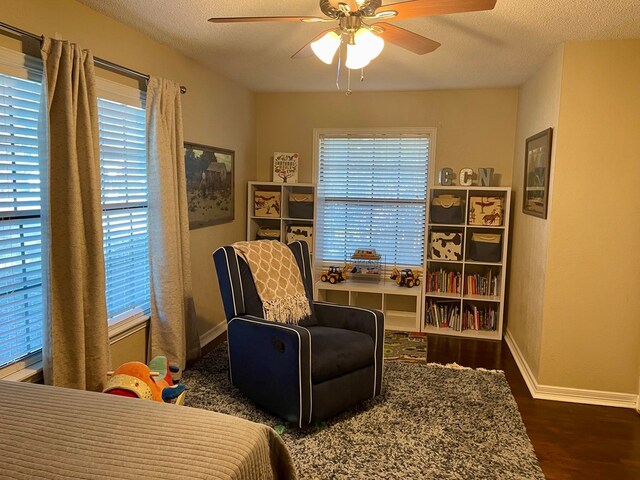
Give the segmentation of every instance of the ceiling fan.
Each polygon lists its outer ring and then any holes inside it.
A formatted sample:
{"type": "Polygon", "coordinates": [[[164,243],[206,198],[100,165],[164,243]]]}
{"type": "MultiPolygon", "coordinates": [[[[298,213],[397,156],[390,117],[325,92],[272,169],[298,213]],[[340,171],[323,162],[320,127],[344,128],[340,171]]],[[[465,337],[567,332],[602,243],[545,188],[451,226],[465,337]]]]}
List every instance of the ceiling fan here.
{"type": "MultiPolygon", "coordinates": [[[[382,0],[319,0],[320,8],[324,16],[217,17],[208,19],[213,23],[226,23],[284,21],[299,21],[307,23],[337,23],[337,25],[319,34],[291,57],[296,59],[310,56],[315,53],[318,58],[327,64],[331,64],[341,44],[346,43],[347,49],[345,66],[349,69],[362,69],[381,53],[385,40],[419,55],[432,52],[439,47],[440,43],[382,20],[400,20],[418,17],[487,10],[493,9],[497,0],[408,0],[382,5],[382,0]]],[[[341,60],[339,55],[338,76],[341,60]]]]}

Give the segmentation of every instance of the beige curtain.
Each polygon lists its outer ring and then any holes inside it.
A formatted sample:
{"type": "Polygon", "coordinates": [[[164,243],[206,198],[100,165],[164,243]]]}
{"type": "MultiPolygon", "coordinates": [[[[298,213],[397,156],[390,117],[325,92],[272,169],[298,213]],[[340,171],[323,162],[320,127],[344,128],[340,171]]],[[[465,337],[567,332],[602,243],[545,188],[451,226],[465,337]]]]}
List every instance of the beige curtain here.
{"type": "Polygon", "coordinates": [[[110,364],[103,250],[97,107],[93,58],[90,52],[68,42],[46,38],[43,43],[41,51],[44,63],[49,136],[48,141],[48,166],[43,184],[48,186],[48,201],[44,201],[43,220],[43,261],[45,301],[44,374],[46,384],[89,390],[101,390],[110,364]]]}
{"type": "Polygon", "coordinates": [[[186,361],[198,357],[200,352],[192,290],[188,218],[184,156],[180,86],[172,81],[151,77],[147,89],[147,162],[149,193],[149,214],[148,218],[151,291],[150,356],[165,355],[170,361],[184,368],[186,361]]]}

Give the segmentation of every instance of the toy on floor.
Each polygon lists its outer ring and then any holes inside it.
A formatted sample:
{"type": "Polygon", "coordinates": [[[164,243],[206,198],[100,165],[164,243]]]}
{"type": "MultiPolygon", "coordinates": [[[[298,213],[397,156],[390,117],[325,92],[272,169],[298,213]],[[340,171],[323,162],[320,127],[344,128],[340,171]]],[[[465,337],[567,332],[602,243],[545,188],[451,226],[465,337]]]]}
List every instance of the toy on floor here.
{"type": "Polygon", "coordinates": [[[185,386],[179,383],[174,385],[172,373],[177,373],[180,369],[169,365],[167,358],[163,356],[157,356],[147,365],[140,362],[127,362],[108,374],[110,377],[103,392],[111,394],[176,404],[180,405],[184,402],[185,386]]]}

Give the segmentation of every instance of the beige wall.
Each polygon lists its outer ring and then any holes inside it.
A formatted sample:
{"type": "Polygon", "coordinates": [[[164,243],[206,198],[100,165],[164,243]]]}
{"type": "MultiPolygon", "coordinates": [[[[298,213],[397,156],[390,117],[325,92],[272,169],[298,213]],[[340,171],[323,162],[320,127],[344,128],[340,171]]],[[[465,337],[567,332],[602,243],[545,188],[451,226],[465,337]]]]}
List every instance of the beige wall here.
{"type": "Polygon", "coordinates": [[[273,151],[300,152],[300,181],[309,182],[313,180],[313,128],[411,127],[437,127],[436,168],[451,167],[455,170],[465,167],[493,167],[500,176],[500,185],[509,185],[511,181],[517,105],[517,89],[500,89],[427,91],[423,92],[398,92],[354,93],[350,96],[340,93],[257,93],[256,139],[257,155],[257,180],[271,181],[273,151]]]}
{"type": "MultiPolygon", "coordinates": [[[[141,72],[176,80],[188,88],[188,93],[183,96],[184,140],[235,150],[235,187],[239,193],[235,199],[235,221],[227,224],[191,231],[192,270],[199,331],[202,336],[224,319],[211,258],[212,251],[219,245],[245,238],[246,197],[243,193],[247,181],[255,178],[255,148],[254,97],[252,93],[167,47],[132,29],[72,0],[2,0],[0,20],[30,32],[52,36],[58,33],[64,39],[78,43],[84,48],[91,49],[94,55],[141,72]]],[[[110,77],[131,85],[131,80],[124,77],[111,75],[110,77]]],[[[11,45],[1,34],[0,44],[11,45]]],[[[98,74],[105,75],[99,68],[98,74]]]]}
{"type": "Polygon", "coordinates": [[[637,193],[640,177],[638,134],[640,122],[640,40],[623,41],[577,42],[565,45],[553,197],[551,206],[544,308],[544,328],[538,380],[541,384],[638,394],[638,367],[640,356],[640,296],[637,291],[640,284],[640,197],[637,193]]]}
{"type": "MultiPolygon", "coordinates": [[[[557,135],[560,102],[563,50],[561,46],[544,64],[535,75],[521,87],[518,100],[518,117],[513,168],[512,188],[514,207],[512,217],[512,223],[508,294],[507,328],[513,339],[522,353],[534,376],[538,375],[542,336],[545,279],[549,230],[550,221],[528,215],[522,214],[522,188],[524,176],[524,161],[525,139],[552,126],[557,135]]],[[[557,141],[552,143],[550,197],[553,202],[553,168],[556,162],[555,155],[557,141]]]]}
{"type": "Polygon", "coordinates": [[[135,361],[146,363],[146,348],[148,337],[147,330],[143,328],[129,335],[119,339],[111,344],[111,356],[112,368],[114,369],[126,362],[135,361]]]}

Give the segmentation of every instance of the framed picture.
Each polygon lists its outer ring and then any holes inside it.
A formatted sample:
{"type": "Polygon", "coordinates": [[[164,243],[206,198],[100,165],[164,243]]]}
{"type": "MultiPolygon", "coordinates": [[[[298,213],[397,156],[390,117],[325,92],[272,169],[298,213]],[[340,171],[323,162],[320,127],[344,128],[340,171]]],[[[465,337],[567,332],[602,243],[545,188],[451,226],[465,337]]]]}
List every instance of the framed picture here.
{"type": "Polygon", "coordinates": [[[280,183],[298,183],[298,167],[299,153],[293,153],[275,152],[273,156],[273,182],[280,183]]]}
{"type": "Polygon", "coordinates": [[[234,220],[234,151],[220,148],[197,144],[185,143],[185,161],[189,223],[189,229],[195,229],[228,222],[234,220]]]}
{"type": "Polygon", "coordinates": [[[546,219],[549,189],[550,168],[552,133],[552,127],[526,139],[525,150],[524,187],[523,188],[523,213],[546,219]]]}

